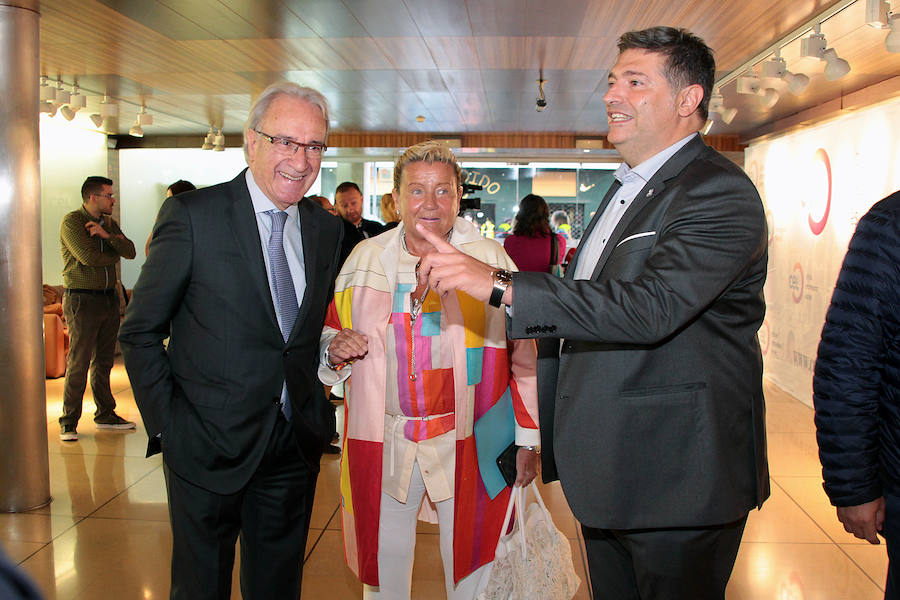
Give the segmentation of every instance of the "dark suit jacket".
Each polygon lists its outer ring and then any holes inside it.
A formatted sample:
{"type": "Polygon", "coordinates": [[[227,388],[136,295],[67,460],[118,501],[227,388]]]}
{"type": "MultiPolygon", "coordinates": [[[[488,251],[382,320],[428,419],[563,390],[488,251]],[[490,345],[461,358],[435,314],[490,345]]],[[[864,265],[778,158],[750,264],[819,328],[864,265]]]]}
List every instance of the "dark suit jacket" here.
{"type": "Polygon", "coordinates": [[[344,226],[344,238],[342,243],[341,256],[341,263],[343,263],[357,244],[367,238],[360,232],[360,229],[366,233],[369,237],[373,237],[385,231],[385,226],[375,221],[362,219],[359,229],[354,225],[348,221],[342,219],[344,226]]]}
{"type": "Polygon", "coordinates": [[[267,278],[261,243],[244,172],[232,181],[171,197],[161,208],[147,257],[122,324],[119,337],[136,401],[150,438],[148,455],[160,450],[155,435],[162,433],[161,448],[168,466],[183,478],[219,494],[233,493],[247,482],[259,464],[280,409],[279,400],[285,377],[293,411],[292,424],[305,461],[317,472],[322,449],[329,443],[333,430],[327,417],[330,406],[317,379],[319,338],[337,272],[342,229],[341,221],[305,198],[299,206],[306,281],[305,293],[289,341],[285,343],[279,328],[267,278]],[[170,336],[167,350],[163,346],[163,338],[170,336]]]}
{"type": "MultiPolygon", "coordinates": [[[[568,502],[579,521],[591,527],[618,529],[704,526],[729,522],[742,517],[751,507],[760,506],[769,494],[761,356],[756,335],[766,310],[762,292],[766,274],[767,238],[764,210],[756,190],[743,171],[695,137],[665,163],[640,192],[609,239],[590,281],[572,281],[573,268],[564,280],[540,273],[514,273],[514,297],[509,329],[510,336],[547,338],[539,341],[539,391],[545,479],[560,478],[568,502]]],[[[586,239],[615,190],[611,189],[585,234],[586,239]]]]}

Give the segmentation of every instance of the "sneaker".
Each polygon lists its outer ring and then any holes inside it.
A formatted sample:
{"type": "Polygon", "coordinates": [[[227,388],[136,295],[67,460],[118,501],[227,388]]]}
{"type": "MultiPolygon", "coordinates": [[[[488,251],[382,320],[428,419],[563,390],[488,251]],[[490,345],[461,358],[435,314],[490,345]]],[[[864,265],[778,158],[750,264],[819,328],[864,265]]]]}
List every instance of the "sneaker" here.
{"type": "Polygon", "coordinates": [[[113,419],[108,422],[96,422],[96,429],[128,430],[136,428],[136,423],[131,421],[126,420],[114,413],[113,419]]]}
{"type": "Polygon", "coordinates": [[[61,426],[60,435],[60,441],[78,441],[78,436],[75,425],[66,424],[61,426]]]}

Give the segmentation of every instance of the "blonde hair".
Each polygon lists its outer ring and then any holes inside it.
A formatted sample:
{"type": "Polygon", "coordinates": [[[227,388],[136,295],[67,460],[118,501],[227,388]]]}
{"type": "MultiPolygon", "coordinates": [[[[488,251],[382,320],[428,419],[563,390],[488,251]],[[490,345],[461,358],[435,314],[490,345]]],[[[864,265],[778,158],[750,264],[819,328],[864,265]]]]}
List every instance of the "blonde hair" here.
{"type": "Polygon", "coordinates": [[[400,220],[393,197],[392,193],[387,193],[382,195],[380,202],[380,208],[382,220],[386,223],[397,222],[400,220]]]}
{"type": "Polygon", "coordinates": [[[454,170],[457,187],[461,185],[461,169],[457,162],[456,157],[446,144],[433,140],[429,140],[410,147],[399,157],[394,167],[393,180],[394,189],[399,191],[403,171],[406,166],[415,162],[425,162],[431,164],[436,162],[450,165],[454,170]]]}

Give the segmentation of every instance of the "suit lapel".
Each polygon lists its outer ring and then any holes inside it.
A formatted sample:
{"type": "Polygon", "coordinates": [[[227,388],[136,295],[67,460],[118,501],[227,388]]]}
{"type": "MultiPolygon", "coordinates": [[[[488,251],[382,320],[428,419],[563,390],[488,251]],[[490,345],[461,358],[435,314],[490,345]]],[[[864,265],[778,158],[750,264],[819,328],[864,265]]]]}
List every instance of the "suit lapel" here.
{"type": "Polygon", "coordinates": [[[594,214],[594,216],[589,223],[581,238],[582,243],[579,243],[566,271],[564,279],[573,279],[575,270],[574,265],[576,265],[582,251],[585,245],[583,242],[587,240],[603,214],[604,210],[621,186],[621,184],[616,178],[609,188],[594,214]]]}
{"type": "Polygon", "coordinates": [[[246,169],[230,183],[232,201],[229,210],[229,219],[235,242],[245,260],[253,288],[260,297],[268,315],[277,330],[279,328],[266,272],[260,237],[252,202],[246,182],[246,169]]]}
{"type": "MultiPolygon", "coordinates": [[[[695,159],[698,154],[707,147],[700,136],[696,135],[663,164],[637,194],[631,205],[623,216],[610,236],[609,240],[604,249],[591,276],[591,280],[597,280],[607,260],[620,241],[634,219],[640,213],[643,208],[663,195],[666,188],[666,182],[681,173],[686,166],[695,159]]],[[[609,201],[605,199],[603,205],[609,201]]]]}

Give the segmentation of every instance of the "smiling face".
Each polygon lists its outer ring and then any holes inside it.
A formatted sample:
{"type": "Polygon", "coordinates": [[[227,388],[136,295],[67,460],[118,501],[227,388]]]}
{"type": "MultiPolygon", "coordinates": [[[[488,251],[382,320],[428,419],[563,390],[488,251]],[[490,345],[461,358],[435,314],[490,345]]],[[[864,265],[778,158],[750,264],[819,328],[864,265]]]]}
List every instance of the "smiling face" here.
{"type": "MultiPolygon", "coordinates": [[[[245,130],[245,137],[247,142],[248,162],[254,180],[266,196],[281,210],[300,201],[315,181],[320,168],[321,156],[308,156],[301,147],[294,155],[291,148],[270,143],[252,130],[245,130]]],[[[259,131],[271,136],[287,138],[295,142],[325,144],[326,126],[321,109],[306,101],[289,95],[282,95],[272,101],[257,127],[259,131]]]]}
{"type": "Polygon", "coordinates": [[[443,237],[452,229],[459,209],[461,190],[454,168],[448,163],[419,161],[407,164],[403,169],[399,188],[393,191],[395,202],[399,209],[405,232],[408,248],[413,254],[421,256],[431,250],[432,246],[416,231],[415,224],[420,223],[439,236],[443,237]]]}
{"type": "Polygon", "coordinates": [[[696,115],[696,85],[679,90],[673,88],[665,76],[664,69],[667,58],[664,54],[638,49],[627,49],[620,54],[609,75],[609,88],[603,99],[606,104],[609,129],[608,140],[614,144],[629,166],[634,167],[683,138],[701,126],[696,115]]]}

